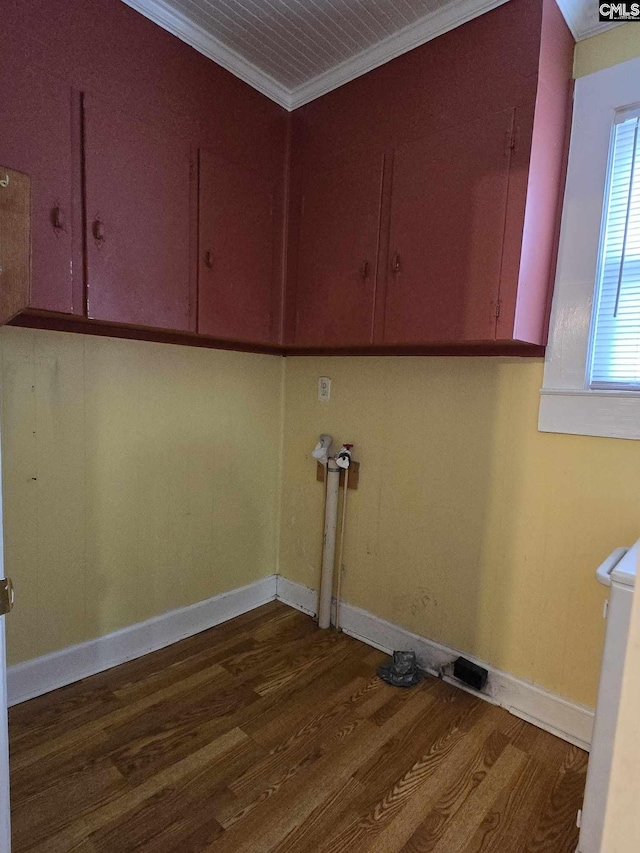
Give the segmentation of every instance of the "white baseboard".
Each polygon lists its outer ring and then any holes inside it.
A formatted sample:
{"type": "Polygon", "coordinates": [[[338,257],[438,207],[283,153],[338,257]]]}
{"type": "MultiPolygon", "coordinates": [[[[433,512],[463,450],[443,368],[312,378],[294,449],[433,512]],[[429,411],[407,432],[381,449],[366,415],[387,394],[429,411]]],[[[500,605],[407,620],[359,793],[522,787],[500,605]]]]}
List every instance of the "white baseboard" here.
{"type": "MultiPolygon", "coordinates": [[[[350,604],[342,603],[340,610],[341,628],[348,634],[378,649],[390,654],[393,650],[410,649],[415,651],[420,665],[429,672],[438,676],[441,668],[461,655],[487,669],[489,676],[486,689],[481,693],[468,689],[472,693],[503,707],[513,714],[585,750],[590,748],[594,714],[592,709],[567,700],[539,686],[515,677],[465,653],[415,634],[350,604]]],[[[317,608],[317,591],[279,576],[277,580],[277,599],[305,613],[315,615],[317,608]]],[[[449,682],[468,690],[455,679],[444,677],[449,682]]]]}
{"type": "MultiPolygon", "coordinates": [[[[315,615],[317,610],[317,591],[280,576],[272,575],[247,586],[227,592],[187,607],[176,610],[98,638],[7,668],[8,705],[14,705],[159,649],[247,612],[276,598],[286,604],[309,615],[315,615]]],[[[538,686],[495,668],[464,653],[415,634],[350,604],[342,603],[340,612],[341,626],[346,633],[388,654],[395,649],[411,649],[416,651],[420,666],[437,676],[442,668],[461,654],[489,670],[487,689],[476,695],[502,706],[514,714],[584,749],[589,749],[593,723],[593,709],[573,703],[538,686]]],[[[460,682],[445,678],[460,688],[460,682]]]]}
{"type": "Polygon", "coordinates": [[[101,637],[7,668],[7,689],[9,707],[146,654],[198,633],[258,607],[276,598],[277,587],[276,576],[272,575],[246,586],[220,594],[205,601],[172,611],[101,637]]]}
{"type": "Polygon", "coordinates": [[[317,591],[298,583],[289,580],[280,575],[276,576],[277,590],[277,599],[282,602],[300,611],[312,616],[317,616],[318,596],[317,591]]]}

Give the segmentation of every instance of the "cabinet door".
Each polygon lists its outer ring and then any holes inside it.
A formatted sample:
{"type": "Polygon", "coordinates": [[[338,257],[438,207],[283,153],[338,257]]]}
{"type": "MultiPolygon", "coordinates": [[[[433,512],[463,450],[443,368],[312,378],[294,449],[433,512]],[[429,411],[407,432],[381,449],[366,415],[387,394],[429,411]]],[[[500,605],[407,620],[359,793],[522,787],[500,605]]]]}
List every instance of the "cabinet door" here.
{"type": "Polygon", "coordinates": [[[395,150],[394,162],[391,222],[384,333],[384,342],[410,344],[444,342],[450,343],[494,340],[496,335],[496,313],[505,222],[509,170],[510,140],[513,115],[509,110],[454,128],[450,128],[395,150]]]}
{"type": "Polygon", "coordinates": [[[168,128],[150,126],[135,118],[114,111],[111,106],[91,97],[84,97],[87,239],[87,308],[90,319],[182,331],[192,328],[190,313],[190,238],[191,222],[189,145],[168,128]]]}
{"type": "Polygon", "coordinates": [[[273,185],[256,172],[201,149],[200,155],[199,198],[198,323],[198,333],[215,337],[255,343],[266,343],[270,341],[274,276],[274,248],[273,185]]]}
{"type": "Polygon", "coordinates": [[[69,86],[27,69],[24,57],[18,59],[0,51],[0,159],[2,165],[28,175],[31,181],[32,239],[32,273],[29,303],[31,307],[70,314],[73,309],[72,273],[82,279],[81,253],[73,265],[72,220],[72,94],[69,86]]]}
{"type": "Polygon", "coordinates": [[[305,175],[301,213],[298,259],[296,345],[312,345],[343,346],[369,344],[372,340],[373,318],[377,272],[380,212],[384,159],[382,154],[330,169],[310,172],[305,175]]]}
{"type": "Polygon", "coordinates": [[[28,306],[29,300],[30,270],[30,180],[26,175],[7,169],[0,165],[0,324],[7,322],[28,306]]]}

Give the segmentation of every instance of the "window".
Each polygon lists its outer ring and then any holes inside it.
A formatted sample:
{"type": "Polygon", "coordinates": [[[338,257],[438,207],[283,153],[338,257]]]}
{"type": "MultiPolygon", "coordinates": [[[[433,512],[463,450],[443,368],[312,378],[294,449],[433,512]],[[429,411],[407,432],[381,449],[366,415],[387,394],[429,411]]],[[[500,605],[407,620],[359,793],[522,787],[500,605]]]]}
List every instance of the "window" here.
{"type": "Polygon", "coordinates": [[[577,79],[575,88],[573,120],[555,285],[539,415],[540,431],[640,439],[640,105],[640,57],[577,79]]]}
{"type": "Polygon", "coordinates": [[[590,388],[640,390],[640,136],[639,132],[640,109],[619,113],[613,126],[598,268],[597,291],[592,327],[588,380],[590,388]]]}

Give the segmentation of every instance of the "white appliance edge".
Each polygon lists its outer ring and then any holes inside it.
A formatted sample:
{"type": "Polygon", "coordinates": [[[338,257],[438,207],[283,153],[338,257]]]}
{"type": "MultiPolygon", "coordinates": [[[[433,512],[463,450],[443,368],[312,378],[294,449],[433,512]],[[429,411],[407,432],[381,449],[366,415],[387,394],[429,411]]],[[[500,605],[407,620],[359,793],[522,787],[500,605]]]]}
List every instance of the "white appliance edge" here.
{"type": "Polygon", "coordinates": [[[638,542],[631,549],[616,549],[597,571],[596,576],[600,583],[610,587],[611,591],[607,613],[607,623],[601,673],[595,717],[593,737],[580,825],[580,833],[577,853],[601,853],[611,774],[614,743],[618,721],[620,701],[630,625],[639,548],[638,542]]]}

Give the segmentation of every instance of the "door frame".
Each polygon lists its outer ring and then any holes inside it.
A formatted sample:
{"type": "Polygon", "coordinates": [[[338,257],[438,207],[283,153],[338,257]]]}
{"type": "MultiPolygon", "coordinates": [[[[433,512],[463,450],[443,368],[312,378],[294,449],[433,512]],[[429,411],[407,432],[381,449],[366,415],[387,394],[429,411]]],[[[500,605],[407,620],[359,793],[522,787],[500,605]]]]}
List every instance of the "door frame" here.
{"type": "MultiPolygon", "coordinates": [[[[10,806],[9,749],[8,728],[8,698],[6,680],[6,663],[5,616],[0,616],[0,850],[10,853],[11,849],[10,806]]],[[[0,579],[4,578],[5,574],[4,565],[4,547],[2,517],[2,487],[0,478],[0,579]]],[[[0,469],[1,467],[1,450],[0,452],[0,469]]]]}

